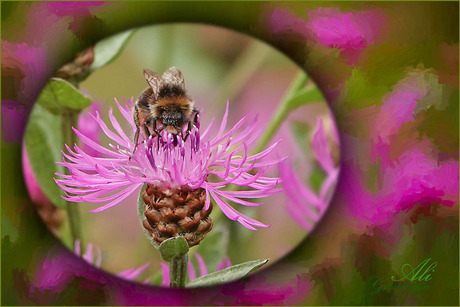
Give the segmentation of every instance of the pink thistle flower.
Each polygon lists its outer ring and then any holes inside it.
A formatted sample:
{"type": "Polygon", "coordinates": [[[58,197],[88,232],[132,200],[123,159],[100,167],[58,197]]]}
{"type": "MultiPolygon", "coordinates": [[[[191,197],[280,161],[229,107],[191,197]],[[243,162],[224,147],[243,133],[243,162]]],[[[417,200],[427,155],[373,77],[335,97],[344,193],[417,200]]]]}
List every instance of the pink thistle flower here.
{"type": "MultiPolygon", "coordinates": [[[[56,183],[66,192],[66,200],[76,202],[106,203],[104,205],[90,212],[99,212],[113,207],[146,184],[173,191],[185,186],[191,190],[204,189],[206,196],[204,211],[211,207],[211,198],[229,219],[237,221],[248,229],[258,230],[254,227],[268,227],[270,226],[241,214],[226,202],[231,201],[244,206],[259,206],[263,203],[253,203],[242,199],[267,197],[281,191],[277,186],[281,179],[262,176],[268,167],[280,163],[285,158],[261,162],[260,160],[270,154],[279,142],[252,156],[248,155],[248,149],[257,139],[259,135],[256,131],[256,120],[250,121],[249,114],[242,118],[232,129],[224,133],[227,124],[228,104],[217,134],[212,138],[208,137],[212,124],[201,134],[197,127],[193,128],[187,141],[168,133],[164,130],[160,138],[144,138],[133,153],[134,145],[131,139],[123,130],[110,109],[109,117],[115,132],[108,128],[97,113],[94,118],[104,132],[116,145],[110,144],[110,148],[103,147],[76,129],[73,129],[83,143],[106,157],[102,158],[90,155],[75,145],[73,150],[66,145],[69,154],[63,153],[64,159],[60,164],[69,169],[71,175],[57,174],[63,179],[55,179],[56,183]],[[228,184],[252,188],[246,191],[223,191],[228,184]],[[208,177],[220,178],[212,183],[208,177]],[[259,169],[254,175],[250,172],[259,169]]],[[[125,100],[123,106],[115,100],[119,110],[135,132],[135,127],[131,111],[133,104],[132,98],[128,105],[125,100]]]]}
{"type": "MultiPolygon", "coordinates": [[[[333,195],[332,190],[338,180],[339,168],[335,166],[324,129],[322,120],[318,119],[315,131],[312,140],[312,146],[314,154],[319,164],[327,175],[318,193],[314,192],[311,188],[305,185],[295,174],[292,167],[286,163],[281,163],[279,167],[280,175],[284,183],[284,189],[289,199],[287,209],[293,219],[303,228],[308,231],[311,231],[316,223],[321,219],[325,212],[333,195]]],[[[338,136],[334,126],[332,134],[335,142],[338,142],[338,136]]]]}

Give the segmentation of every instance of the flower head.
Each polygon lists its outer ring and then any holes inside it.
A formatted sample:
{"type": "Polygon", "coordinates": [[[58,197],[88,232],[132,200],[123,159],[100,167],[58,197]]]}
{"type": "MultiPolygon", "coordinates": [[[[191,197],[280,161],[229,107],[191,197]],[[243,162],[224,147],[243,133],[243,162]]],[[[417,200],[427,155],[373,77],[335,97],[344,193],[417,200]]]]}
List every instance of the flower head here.
{"type": "MultiPolygon", "coordinates": [[[[98,157],[88,154],[75,145],[73,150],[66,145],[69,154],[63,153],[64,159],[60,164],[68,168],[70,175],[56,174],[63,179],[56,179],[57,184],[67,192],[65,199],[69,201],[101,203],[106,203],[91,212],[100,212],[118,204],[145,184],[161,189],[166,189],[172,193],[186,189],[203,190],[205,194],[204,211],[211,207],[211,198],[227,217],[240,223],[249,229],[254,230],[258,227],[270,227],[246,216],[234,209],[227,201],[231,201],[244,206],[258,206],[262,203],[253,203],[242,199],[267,197],[282,190],[276,187],[281,179],[263,176],[268,166],[275,165],[285,159],[266,161],[260,161],[272,152],[278,143],[274,144],[265,150],[252,156],[248,154],[248,149],[257,139],[256,120],[250,121],[249,115],[244,116],[230,131],[225,132],[228,114],[228,104],[217,134],[212,138],[208,137],[212,124],[201,134],[199,130],[199,123],[193,127],[186,140],[163,130],[161,137],[143,137],[134,152],[134,144],[122,128],[110,108],[109,117],[114,131],[109,128],[97,114],[94,118],[106,135],[115,143],[106,148],[95,142],[76,129],[74,131],[83,143],[106,157],[98,157]],[[228,184],[250,188],[244,191],[223,191],[228,184]]],[[[136,128],[130,110],[134,105],[131,98],[128,105],[125,100],[123,106],[115,100],[119,110],[123,116],[130,124],[134,132],[136,128]]]]}

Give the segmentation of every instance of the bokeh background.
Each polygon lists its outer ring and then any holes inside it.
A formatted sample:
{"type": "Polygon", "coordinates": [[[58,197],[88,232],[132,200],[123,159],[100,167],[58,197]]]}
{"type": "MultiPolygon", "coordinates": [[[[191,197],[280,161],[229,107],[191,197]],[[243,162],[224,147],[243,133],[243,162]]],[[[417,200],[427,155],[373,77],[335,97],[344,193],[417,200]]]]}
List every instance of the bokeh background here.
{"type": "Polygon", "coordinates": [[[94,2],[78,3],[8,3],[2,2],[2,305],[127,305],[263,305],[458,305],[458,166],[459,18],[457,2],[257,2],[194,3],[186,2],[162,3],[94,2]],[[342,172],[334,199],[322,222],[296,249],[275,265],[242,281],[208,289],[192,290],[159,289],[123,281],[97,270],[75,257],[52,236],[37,215],[26,192],[22,176],[20,151],[25,122],[38,93],[55,70],[72,59],[74,54],[104,37],[129,28],[166,22],[195,22],[219,25],[261,38],[282,51],[308,72],[324,93],[337,121],[342,147],[342,172]],[[400,276],[403,264],[415,266],[426,259],[438,264],[430,279],[419,289],[400,287],[413,284],[392,282],[390,276],[400,276]],[[51,289],[37,289],[36,282],[41,272],[54,270],[60,274],[50,282],[51,289]],[[381,277],[383,287],[378,292],[374,280],[381,277]]]}

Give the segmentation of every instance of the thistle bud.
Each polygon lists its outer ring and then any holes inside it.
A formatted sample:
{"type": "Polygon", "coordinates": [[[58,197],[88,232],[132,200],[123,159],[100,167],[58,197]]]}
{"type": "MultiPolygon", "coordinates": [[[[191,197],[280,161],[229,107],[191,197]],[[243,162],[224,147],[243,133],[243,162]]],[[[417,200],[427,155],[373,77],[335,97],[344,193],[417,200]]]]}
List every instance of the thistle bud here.
{"type": "Polygon", "coordinates": [[[157,243],[160,244],[165,240],[174,237],[183,236],[191,247],[199,244],[204,237],[212,228],[213,222],[209,215],[213,209],[211,204],[209,210],[205,210],[206,193],[204,189],[192,189],[187,186],[183,186],[178,189],[160,188],[152,185],[148,185],[142,195],[145,204],[143,226],[157,243]]]}

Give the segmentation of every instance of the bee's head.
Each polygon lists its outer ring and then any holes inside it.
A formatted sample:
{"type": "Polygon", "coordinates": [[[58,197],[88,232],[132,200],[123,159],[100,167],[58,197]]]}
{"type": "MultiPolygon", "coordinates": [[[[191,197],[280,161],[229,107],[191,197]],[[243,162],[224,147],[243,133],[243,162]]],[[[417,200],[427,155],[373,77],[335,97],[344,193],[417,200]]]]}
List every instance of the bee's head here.
{"type": "Polygon", "coordinates": [[[179,105],[173,104],[168,104],[170,105],[158,106],[158,117],[162,124],[166,126],[173,126],[179,128],[181,127],[184,122],[184,113],[182,109],[179,105]]]}

